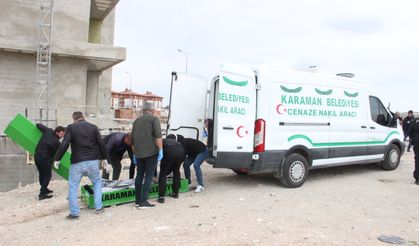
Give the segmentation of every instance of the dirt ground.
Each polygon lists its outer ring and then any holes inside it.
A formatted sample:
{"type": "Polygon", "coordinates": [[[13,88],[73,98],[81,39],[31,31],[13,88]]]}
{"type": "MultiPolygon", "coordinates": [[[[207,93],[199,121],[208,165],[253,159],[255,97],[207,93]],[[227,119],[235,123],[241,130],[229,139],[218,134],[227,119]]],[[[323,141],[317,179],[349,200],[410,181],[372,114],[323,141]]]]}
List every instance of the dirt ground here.
{"type": "MultiPolygon", "coordinates": [[[[384,171],[373,165],[365,166],[351,166],[311,171],[308,179],[302,187],[297,189],[288,189],[281,186],[269,175],[247,176],[238,176],[229,170],[213,168],[205,163],[203,168],[206,190],[202,193],[180,193],[180,199],[166,198],[166,204],[157,204],[155,208],[147,210],[136,210],[132,204],[128,204],[107,208],[104,214],[96,215],[93,210],[82,209],[80,220],[74,221],[66,220],[67,210],[67,183],[63,181],[53,181],[49,187],[54,190],[54,199],[37,201],[38,184],[30,185],[8,192],[1,193],[0,214],[0,245],[183,245],[386,245],[376,239],[381,235],[395,235],[405,239],[407,245],[419,245],[419,186],[414,184],[412,176],[413,165],[413,154],[407,152],[402,158],[399,168],[394,171],[384,171]]],[[[89,182],[83,179],[82,184],[89,182]]],[[[129,170],[124,170],[126,176],[129,170]]]]}

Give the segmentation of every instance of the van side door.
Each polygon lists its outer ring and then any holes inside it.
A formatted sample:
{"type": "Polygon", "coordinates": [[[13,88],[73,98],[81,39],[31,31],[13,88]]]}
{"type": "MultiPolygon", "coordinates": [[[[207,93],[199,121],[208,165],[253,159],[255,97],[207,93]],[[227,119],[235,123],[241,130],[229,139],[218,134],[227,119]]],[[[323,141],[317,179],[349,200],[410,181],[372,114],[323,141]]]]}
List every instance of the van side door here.
{"type": "Polygon", "coordinates": [[[383,159],[388,143],[396,137],[393,135],[400,135],[399,131],[395,128],[390,127],[388,126],[392,118],[390,114],[386,109],[378,97],[373,96],[369,96],[369,100],[370,114],[368,124],[368,148],[367,150],[369,159],[376,160],[378,161],[383,159]]]}
{"type": "MultiPolygon", "coordinates": [[[[333,111],[334,113],[330,120],[330,132],[329,159],[330,165],[338,165],[356,163],[361,163],[366,160],[367,148],[367,136],[368,132],[367,127],[368,123],[367,119],[368,109],[368,98],[363,89],[356,88],[356,84],[351,84],[351,87],[335,87],[333,96],[329,97],[327,102],[329,109],[333,111]]],[[[339,81],[334,84],[341,84],[345,81],[339,81]]]]}
{"type": "Polygon", "coordinates": [[[168,123],[167,128],[167,134],[178,134],[182,135],[186,138],[190,138],[197,139],[202,141],[204,128],[204,123],[206,111],[206,106],[208,86],[208,81],[200,77],[187,74],[172,73],[171,89],[169,107],[168,123]]]}

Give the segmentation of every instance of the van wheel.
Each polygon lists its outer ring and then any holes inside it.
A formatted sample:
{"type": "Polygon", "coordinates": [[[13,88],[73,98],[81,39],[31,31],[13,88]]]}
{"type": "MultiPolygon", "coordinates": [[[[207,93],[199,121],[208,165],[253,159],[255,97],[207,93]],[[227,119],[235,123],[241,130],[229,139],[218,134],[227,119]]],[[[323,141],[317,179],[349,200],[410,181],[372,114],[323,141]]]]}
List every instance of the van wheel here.
{"type": "Polygon", "coordinates": [[[283,170],[282,175],[280,178],[280,182],[286,187],[291,188],[295,188],[299,187],[304,183],[306,178],[308,174],[308,162],[305,157],[300,154],[297,153],[293,153],[287,157],[283,165],[283,170]]]}
{"type": "Polygon", "coordinates": [[[385,160],[380,163],[381,167],[385,170],[393,170],[397,168],[400,162],[401,156],[400,150],[396,145],[392,144],[393,145],[390,145],[386,153],[385,160]]]}

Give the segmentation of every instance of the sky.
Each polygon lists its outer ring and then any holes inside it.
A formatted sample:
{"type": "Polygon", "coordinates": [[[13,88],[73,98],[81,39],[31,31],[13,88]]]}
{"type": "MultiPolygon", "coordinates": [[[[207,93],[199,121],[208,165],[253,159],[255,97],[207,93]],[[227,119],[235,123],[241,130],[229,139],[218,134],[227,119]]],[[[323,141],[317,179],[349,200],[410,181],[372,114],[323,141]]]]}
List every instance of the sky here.
{"type": "Polygon", "coordinates": [[[155,94],[165,97],[164,106],[169,102],[171,71],[186,72],[186,55],[177,49],[187,52],[188,60],[187,67],[188,73],[204,77],[210,81],[216,74],[218,65],[222,62],[245,64],[282,64],[298,70],[317,65],[318,73],[333,74],[344,72],[354,73],[357,79],[365,81],[373,87],[386,106],[390,102],[392,111],[405,112],[410,109],[419,112],[419,1],[415,0],[354,0],[348,1],[336,0],[171,0],[163,1],[121,0],[116,7],[116,16],[114,46],[127,47],[127,60],[113,67],[113,90],[120,91],[130,87],[130,80],[134,91],[141,93],[151,91],[155,94]]]}

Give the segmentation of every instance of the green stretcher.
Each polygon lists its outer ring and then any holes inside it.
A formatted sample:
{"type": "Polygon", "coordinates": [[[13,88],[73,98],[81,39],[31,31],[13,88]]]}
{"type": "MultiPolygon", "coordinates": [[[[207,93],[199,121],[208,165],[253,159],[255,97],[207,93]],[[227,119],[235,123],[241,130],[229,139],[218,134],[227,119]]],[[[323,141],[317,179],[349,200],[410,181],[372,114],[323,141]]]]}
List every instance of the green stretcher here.
{"type": "MultiPolygon", "coordinates": [[[[109,206],[135,202],[135,188],[126,188],[122,189],[108,192],[103,192],[102,197],[102,202],[105,207],[109,206]]],[[[83,185],[81,188],[81,199],[89,208],[94,209],[94,194],[88,193],[90,192],[83,185]]],[[[158,198],[158,183],[153,183],[150,188],[149,198],[158,198]]],[[[179,193],[184,193],[189,191],[188,179],[181,179],[181,184],[179,189],[179,193]]],[[[167,179],[165,194],[168,195],[172,195],[172,183],[173,185],[172,179],[167,179]]],[[[94,186],[90,185],[90,190],[92,190],[94,186]]]]}
{"type": "MultiPolygon", "coordinates": [[[[26,150],[33,155],[34,155],[36,147],[43,133],[37,128],[35,124],[25,117],[18,113],[13,120],[9,124],[5,130],[4,133],[15,142],[26,150]]],[[[61,160],[61,163],[58,169],[52,168],[55,172],[66,180],[68,180],[71,154],[68,152],[66,152],[61,160]]]]}

